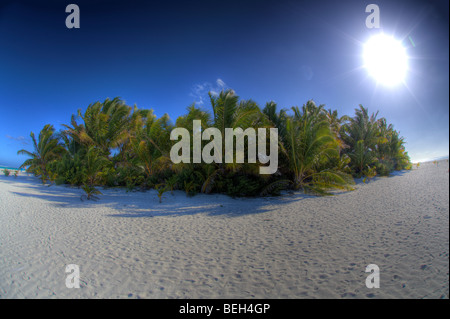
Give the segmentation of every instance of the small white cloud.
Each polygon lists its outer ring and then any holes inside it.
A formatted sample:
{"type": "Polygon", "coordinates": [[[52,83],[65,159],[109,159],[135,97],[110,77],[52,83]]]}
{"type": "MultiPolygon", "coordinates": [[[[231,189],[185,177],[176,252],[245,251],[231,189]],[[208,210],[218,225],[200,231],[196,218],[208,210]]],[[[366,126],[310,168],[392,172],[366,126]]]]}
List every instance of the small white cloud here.
{"type": "Polygon", "coordinates": [[[192,88],[190,93],[189,96],[194,97],[194,101],[196,104],[203,105],[205,100],[208,101],[208,93],[210,93],[215,96],[219,95],[219,92],[225,89],[226,88],[226,84],[225,83],[222,79],[218,78],[216,81],[216,86],[214,86],[210,83],[209,82],[205,82],[200,84],[195,84],[192,88]]]}
{"type": "Polygon", "coordinates": [[[216,81],[217,85],[221,88],[224,88],[226,85],[224,81],[222,79],[218,78],[216,81]]]}
{"type": "Polygon", "coordinates": [[[202,105],[204,102],[204,98],[207,94],[211,85],[208,83],[207,82],[200,84],[196,84],[193,86],[189,95],[192,97],[194,97],[194,103],[202,105]]]}
{"type": "Polygon", "coordinates": [[[5,135],[6,138],[16,141],[20,142],[23,146],[24,145],[30,144],[25,140],[27,139],[23,136],[14,137],[7,134],[8,135],[5,135]]]}

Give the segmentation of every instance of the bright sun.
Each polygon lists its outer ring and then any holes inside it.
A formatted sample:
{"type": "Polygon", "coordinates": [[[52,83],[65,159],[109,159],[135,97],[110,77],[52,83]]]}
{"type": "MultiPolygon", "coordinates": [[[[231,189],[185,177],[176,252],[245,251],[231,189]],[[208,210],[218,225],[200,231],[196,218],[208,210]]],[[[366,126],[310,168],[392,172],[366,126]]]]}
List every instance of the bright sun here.
{"type": "Polygon", "coordinates": [[[380,84],[388,86],[393,86],[402,82],[406,76],[408,58],[405,49],[400,42],[384,34],[379,34],[370,38],[364,46],[364,65],[367,69],[370,75],[380,84]]]}

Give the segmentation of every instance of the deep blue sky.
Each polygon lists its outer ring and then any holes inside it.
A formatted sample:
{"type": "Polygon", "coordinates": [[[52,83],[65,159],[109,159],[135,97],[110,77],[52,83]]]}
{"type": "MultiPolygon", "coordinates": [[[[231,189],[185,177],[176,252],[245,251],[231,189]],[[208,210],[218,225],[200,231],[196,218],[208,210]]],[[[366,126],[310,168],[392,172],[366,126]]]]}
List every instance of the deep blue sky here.
{"type": "Polygon", "coordinates": [[[96,101],[119,96],[130,105],[153,109],[158,116],[168,112],[173,121],[195,100],[209,110],[207,91],[231,87],[243,99],[251,98],[262,106],[272,99],[282,108],[303,105],[309,98],[338,111],[340,115],[352,115],[360,103],[385,118],[406,138],[408,151],[414,162],[449,155],[449,28],[448,1],[373,0],[367,1],[264,1],[229,0],[225,1],[76,1],[0,1],[0,165],[19,166],[26,158],[15,154],[19,148],[32,149],[29,135],[31,130],[37,134],[45,124],[50,123],[59,129],[61,123],[68,123],[72,114],[96,101]],[[393,88],[381,87],[362,68],[362,45],[372,35],[382,31],[402,40],[410,58],[408,74],[405,83],[393,88]],[[81,14],[81,29],[67,29],[65,7],[71,3],[79,4],[81,14]],[[365,7],[371,3],[379,4],[381,16],[381,29],[367,29],[365,7]]]}

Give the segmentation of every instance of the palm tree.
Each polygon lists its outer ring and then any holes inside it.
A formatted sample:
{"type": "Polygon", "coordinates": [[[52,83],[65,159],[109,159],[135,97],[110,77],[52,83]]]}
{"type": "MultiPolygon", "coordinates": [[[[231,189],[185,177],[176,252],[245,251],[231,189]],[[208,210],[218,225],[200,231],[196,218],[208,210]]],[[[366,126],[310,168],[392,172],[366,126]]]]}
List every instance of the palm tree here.
{"type": "Polygon", "coordinates": [[[170,159],[169,154],[171,143],[170,138],[170,134],[172,127],[169,116],[166,114],[157,120],[155,116],[147,117],[145,121],[142,121],[140,125],[136,125],[130,139],[130,150],[137,160],[137,164],[143,168],[144,174],[148,177],[154,173],[170,166],[170,159]]]}
{"type": "Polygon", "coordinates": [[[85,180],[85,184],[90,185],[88,186],[93,186],[101,182],[102,174],[103,170],[109,166],[111,162],[104,156],[100,152],[97,148],[91,146],[88,150],[85,157],[84,162],[85,172],[84,170],[85,180]]]}
{"type": "Polygon", "coordinates": [[[391,171],[395,169],[399,170],[407,167],[410,161],[404,147],[405,142],[404,138],[400,136],[399,132],[395,130],[392,124],[388,125],[386,119],[382,118],[383,119],[378,120],[378,128],[380,137],[379,142],[376,146],[376,153],[379,161],[380,169],[384,169],[383,174],[388,175],[391,171]]]}
{"type": "Polygon", "coordinates": [[[211,118],[211,114],[205,110],[198,107],[193,103],[186,109],[188,114],[178,117],[175,124],[177,128],[178,127],[186,128],[192,135],[193,131],[193,120],[201,120],[202,129],[206,129],[212,125],[211,118]]]}
{"type": "MultiPolygon", "coordinates": [[[[251,100],[243,100],[239,101],[239,98],[232,89],[226,91],[222,91],[217,95],[209,94],[210,99],[213,112],[213,120],[212,127],[218,128],[222,136],[225,136],[225,128],[241,128],[244,130],[253,127],[262,127],[260,125],[264,118],[257,104],[251,100]]],[[[224,143],[222,143],[222,158],[224,158],[225,152],[224,143]]]]}
{"type": "Polygon", "coordinates": [[[120,147],[128,137],[128,133],[129,125],[131,121],[130,116],[132,108],[126,105],[121,99],[117,97],[112,100],[106,99],[103,103],[97,102],[88,106],[84,114],[78,109],[78,116],[83,120],[84,124],[78,124],[75,119],[75,115],[72,115],[71,126],[65,125],[67,134],[69,135],[79,143],[88,147],[95,146],[102,151],[105,156],[110,157],[112,149],[120,147]]]}
{"type": "Polygon", "coordinates": [[[378,122],[376,119],[378,112],[369,116],[368,109],[360,105],[360,108],[355,110],[355,117],[349,119],[348,123],[344,124],[341,128],[341,136],[345,144],[349,146],[345,151],[351,159],[351,165],[356,173],[361,176],[366,168],[370,168],[377,160],[375,151],[376,149],[376,145],[383,142],[378,127],[378,122]]]}
{"type": "Polygon", "coordinates": [[[60,158],[65,151],[64,147],[60,144],[58,138],[54,135],[54,125],[46,124],[39,134],[37,142],[34,134],[32,131],[30,135],[32,139],[34,148],[34,152],[30,152],[24,149],[19,150],[16,154],[22,154],[30,156],[31,158],[26,160],[19,168],[27,167],[27,172],[33,173],[37,176],[40,176],[43,183],[49,178],[48,169],[48,165],[60,158]]]}
{"type": "Polygon", "coordinates": [[[349,146],[345,145],[340,134],[342,125],[347,121],[351,120],[350,119],[349,117],[345,115],[341,117],[338,116],[338,112],[337,110],[327,109],[329,110],[325,110],[325,113],[327,121],[331,130],[331,131],[335,137],[335,138],[339,145],[339,151],[340,151],[344,148],[348,147],[349,146]]]}
{"type": "MultiPolygon", "coordinates": [[[[205,171],[206,178],[207,182],[204,183],[201,191],[208,194],[214,185],[214,178],[221,170],[216,170],[216,166],[212,164],[205,165],[196,163],[193,160],[194,156],[193,152],[190,152],[190,163],[179,163],[172,166],[173,171],[176,173],[177,179],[175,183],[179,185],[180,187],[184,185],[184,181],[178,180],[181,172],[192,172],[197,169],[196,173],[203,175],[199,170],[205,171]],[[214,176],[210,174],[214,172],[214,176]]],[[[198,134],[201,132],[194,132],[193,121],[198,119],[201,123],[201,129],[204,130],[212,126],[211,115],[209,112],[198,107],[193,102],[187,109],[187,114],[177,118],[175,126],[178,127],[187,129],[191,136],[198,134]]],[[[200,139],[200,150],[206,142],[200,139]]],[[[193,140],[191,143],[191,148],[193,151],[193,140]]]]}
{"type": "Polygon", "coordinates": [[[263,109],[262,112],[266,117],[268,121],[272,126],[277,128],[279,136],[285,136],[286,134],[286,120],[288,116],[286,110],[282,108],[277,114],[277,104],[272,101],[267,103],[263,109]]]}
{"type": "MultiPolygon", "coordinates": [[[[234,129],[239,128],[243,129],[267,126],[267,122],[258,105],[252,100],[240,100],[233,90],[223,90],[217,95],[209,93],[210,100],[213,112],[213,117],[211,127],[217,128],[223,137],[226,136],[226,128],[234,129]]],[[[207,166],[206,176],[205,181],[201,187],[202,191],[207,193],[211,191],[218,175],[224,173],[226,170],[235,172],[239,170],[244,170],[254,175],[259,167],[255,164],[250,164],[236,163],[233,159],[233,163],[223,163],[225,156],[225,143],[222,143],[222,163],[213,165],[215,169],[211,169],[211,166],[207,166]]],[[[243,154],[247,154],[246,149],[243,154]]]]}
{"type": "Polygon", "coordinates": [[[283,138],[283,142],[284,146],[282,150],[287,156],[289,163],[289,169],[293,177],[293,184],[296,189],[300,189],[309,190],[321,194],[327,194],[326,189],[333,188],[349,189],[349,186],[352,182],[350,176],[334,168],[324,168],[323,163],[327,161],[332,157],[339,156],[338,151],[337,143],[324,116],[322,105],[316,106],[314,102],[310,101],[300,111],[298,107],[293,107],[294,116],[286,119],[286,134],[283,138]]]}
{"type": "Polygon", "coordinates": [[[99,150],[92,145],[88,150],[85,157],[84,164],[84,183],[82,188],[86,193],[87,199],[97,199],[96,195],[101,194],[101,192],[97,190],[95,186],[100,182],[103,177],[103,173],[104,169],[110,165],[110,162],[105,156],[101,155],[99,150]]]}

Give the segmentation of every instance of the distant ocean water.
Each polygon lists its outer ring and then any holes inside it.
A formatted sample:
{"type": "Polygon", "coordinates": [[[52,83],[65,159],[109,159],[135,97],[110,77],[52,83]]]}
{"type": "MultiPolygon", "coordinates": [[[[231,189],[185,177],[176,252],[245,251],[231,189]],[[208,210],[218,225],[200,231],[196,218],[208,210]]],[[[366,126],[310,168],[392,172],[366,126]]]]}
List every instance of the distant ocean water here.
{"type": "Polygon", "coordinates": [[[25,171],[25,169],[20,169],[15,167],[5,166],[0,165],[0,170],[8,169],[11,170],[16,170],[25,171]]]}

